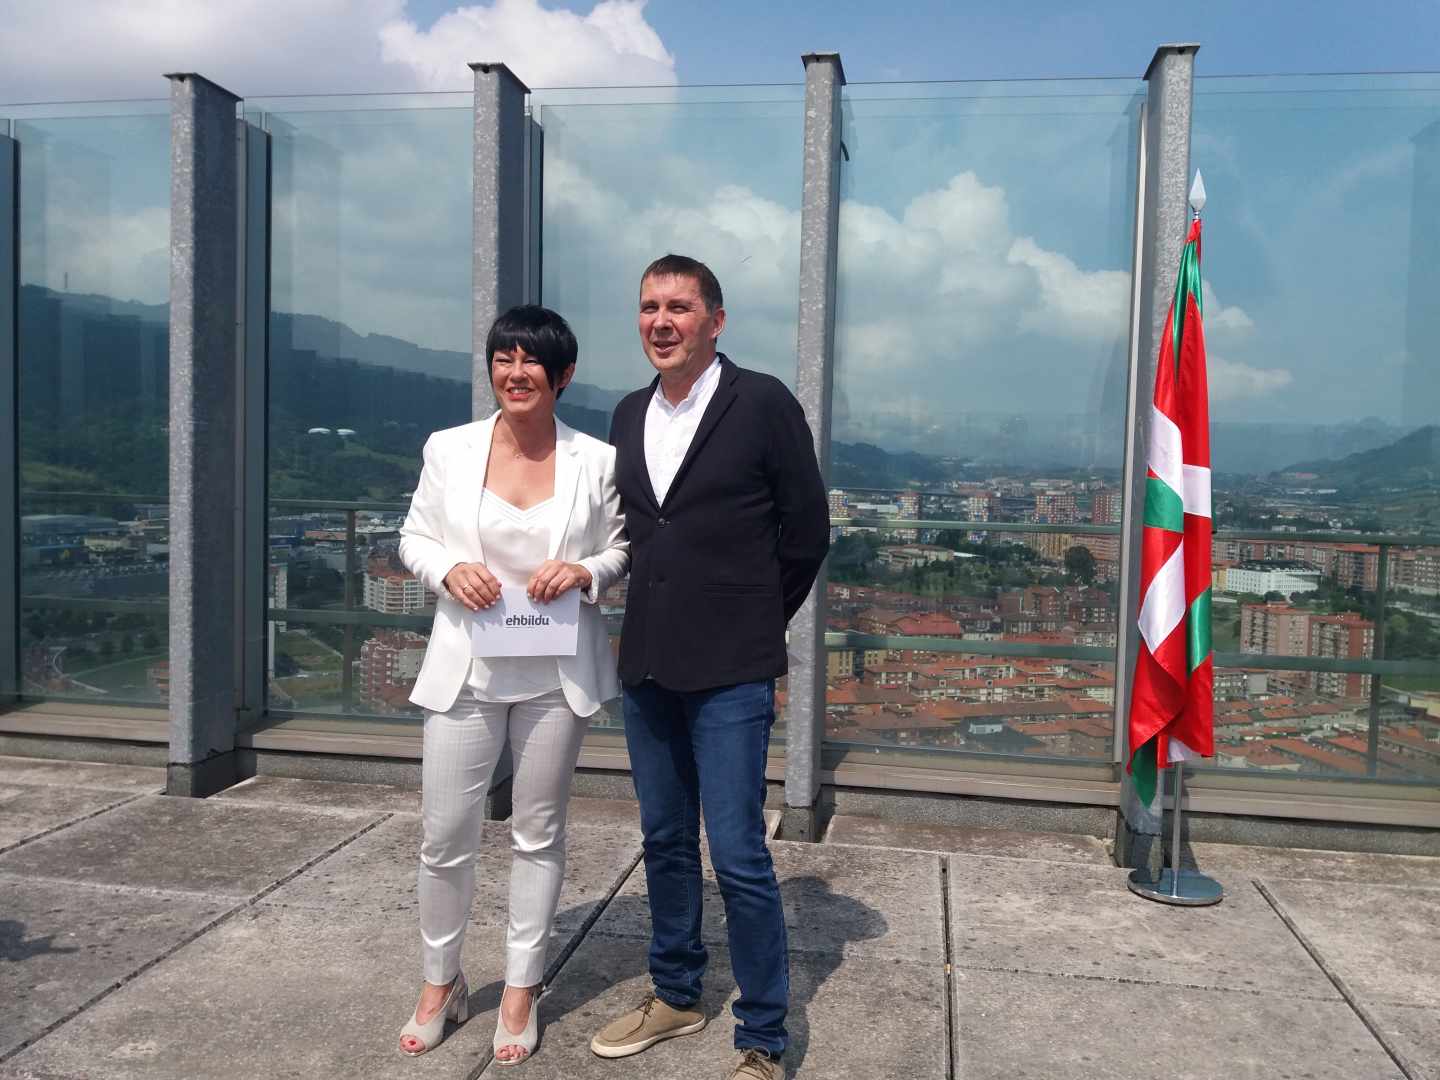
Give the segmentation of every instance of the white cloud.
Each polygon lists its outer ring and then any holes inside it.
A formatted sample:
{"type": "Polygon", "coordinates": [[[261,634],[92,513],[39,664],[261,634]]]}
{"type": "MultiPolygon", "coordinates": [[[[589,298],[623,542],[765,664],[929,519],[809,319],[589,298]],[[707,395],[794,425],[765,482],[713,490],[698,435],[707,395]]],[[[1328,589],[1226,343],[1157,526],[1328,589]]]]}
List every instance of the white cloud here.
{"type": "Polygon", "coordinates": [[[22,235],[22,260],[33,276],[27,276],[27,282],[70,293],[89,293],[156,304],[167,300],[169,283],[169,213],[165,208],[148,208],[127,214],[116,214],[71,203],[63,203],[46,209],[42,231],[22,235]]]}
{"type": "Polygon", "coordinates": [[[674,58],[644,16],[645,0],[603,0],[587,15],[543,8],[534,0],[495,0],[494,4],[461,7],[441,17],[426,31],[405,18],[388,23],[380,31],[383,59],[409,67],[423,89],[449,89],[456,86],[456,74],[469,61],[502,60],[530,87],[621,85],[669,85],[675,82],[674,58]]]}
{"type": "Polygon", "coordinates": [[[1008,262],[1029,268],[1034,274],[1039,290],[1039,304],[1025,311],[1019,319],[1023,329],[1057,336],[1099,340],[1113,337],[1128,321],[1131,278],[1129,272],[1116,270],[1083,271],[1069,258],[1061,254],[1044,250],[1033,239],[1026,237],[1015,241],[1008,256],[1008,262]]]}
{"type": "Polygon", "coordinates": [[[426,29],[408,15],[405,0],[229,0],[225,3],[165,0],[8,0],[0,40],[0,102],[68,101],[166,97],[165,72],[197,71],[240,95],[465,89],[472,84],[467,61],[504,60],[529,86],[674,84],[674,60],[645,18],[643,0],[602,0],[587,16],[533,0],[503,0],[455,8],[426,29]]]}
{"type": "Polygon", "coordinates": [[[1209,391],[1212,404],[1243,400],[1271,394],[1288,386],[1293,382],[1293,374],[1286,368],[1261,368],[1229,360],[1211,353],[1207,358],[1209,391]]]}
{"type": "Polygon", "coordinates": [[[1224,306],[1208,281],[1202,281],[1203,321],[1207,338],[1230,336],[1238,338],[1249,334],[1255,327],[1254,321],[1242,308],[1224,306]]]}

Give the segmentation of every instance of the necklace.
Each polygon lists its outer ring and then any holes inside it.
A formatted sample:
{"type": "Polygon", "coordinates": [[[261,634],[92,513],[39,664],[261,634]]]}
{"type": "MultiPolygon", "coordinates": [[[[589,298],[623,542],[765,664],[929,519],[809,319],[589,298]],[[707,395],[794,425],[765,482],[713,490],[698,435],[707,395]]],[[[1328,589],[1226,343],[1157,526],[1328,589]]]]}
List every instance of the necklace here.
{"type": "Polygon", "coordinates": [[[498,430],[496,436],[505,448],[509,450],[512,460],[525,460],[533,462],[543,462],[549,456],[553,449],[553,445],[544,448],[539,456],[533,457],[524,450],[507,427],[503,438],[498,430]]]}

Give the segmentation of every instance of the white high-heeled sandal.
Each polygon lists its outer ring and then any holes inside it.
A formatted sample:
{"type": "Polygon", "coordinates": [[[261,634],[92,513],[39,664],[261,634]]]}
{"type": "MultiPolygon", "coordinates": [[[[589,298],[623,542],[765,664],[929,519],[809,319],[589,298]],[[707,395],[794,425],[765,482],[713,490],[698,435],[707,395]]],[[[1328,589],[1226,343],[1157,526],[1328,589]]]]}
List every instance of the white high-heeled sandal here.
{"type": "Polygon", "coordinates": [[[537,987],[531,996],[529,1013],[525,1029],[518,1034],[510,1032],[503,1022],[503,1010],[497,1012],[497,1025],[492,1048],[495,1064],[502,1067],[518,1065],[530,1059],[538,1042],[538,1011],[539,1001],[543,993],[543,987],[537,987]],[[526,1052],[519,1058],[503,1059],[499,1057],[499,1051],[506,1046],[518,1046],[526,1052]]]}
{"type": "Polygon", "coordinates": [[[443,1004],[429,1020],[423,1024],[419,1023],[415,1013],[403,1027],[400,1036],[402,1042],[408,1035],[423,1044],[420,1050],[408,1050],[402,1045],[401,1052],[408,1056],[419,1056],[439,1045],[446,1019],[452,1019],[458,1024],[469,1020],[468,989],[464,975],[460,972],[454,980],[443,1004]]]}

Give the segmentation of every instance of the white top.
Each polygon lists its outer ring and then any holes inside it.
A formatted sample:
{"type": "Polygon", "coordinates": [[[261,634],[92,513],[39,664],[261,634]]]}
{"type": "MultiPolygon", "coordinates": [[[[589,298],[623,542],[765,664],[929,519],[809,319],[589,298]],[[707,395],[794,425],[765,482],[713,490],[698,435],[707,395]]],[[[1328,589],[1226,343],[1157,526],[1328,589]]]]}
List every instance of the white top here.
{"type": "Polygon", "coordinates": [[[678,404],[672,405],[665,396],[662,384],[657,384],[648,407],[645,428],[645,455],[648,472],[658,502],[663,505],[669,489],[689,449],[705,411],[718,385],[722,367],[717,356],[692,386],[686,397],[678,404]]]}
{"type": "MultiPolygon", "coordinates": [[[[502,585],[524,587],[547,557],[550,537],[545,518],[554,497],[522,511],[486,488],[482,493],[478,518],[479,532],[483,539],[485,564],[502,585]]],[[[556,657],[474,657],[466,684],[479,699],[496,703],[528,700],[562,688],[556,657]]]]}

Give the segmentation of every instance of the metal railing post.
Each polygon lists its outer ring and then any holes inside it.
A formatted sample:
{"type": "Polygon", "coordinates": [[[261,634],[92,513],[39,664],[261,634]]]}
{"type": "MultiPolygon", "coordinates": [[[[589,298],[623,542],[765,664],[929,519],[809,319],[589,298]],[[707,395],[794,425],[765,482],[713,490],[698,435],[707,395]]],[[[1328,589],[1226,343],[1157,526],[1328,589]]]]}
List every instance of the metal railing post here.
{"type": "Polygon", "coordinates": [[[0,704],[17,701],[21,690],[19,536],[20,529],[18,376],[19,362],[18,316],[19,286],[19,143],[0,133],[0,704]]]}
{"type": "Polygon", "coordinates": [[[236,603],[240,627],[238,649],[240,727],[253,727],[264,713],[267,690],[267,588],[269,569],[267,490],[268,342],[270,307],[270,135],[259,127],[242,120],[237,128],[241,157],[241,227],[240,274],[242,297],[239,327],[237,386],[239,410],[236,480],[240,496],[236,509],[241,544],[236,603]]]}
{"type": "Polygon", "coordinates": [[[525,101],[528,89],[503,63],[471,63],[474,76],[472,344],[472,415],[476,420],[495,411],[486,358],[483,354],[486,335],[496,316],[527,298],[527,155],[529,150],[525,101]]]}
{"type": "MultiPolygon", "coordinates": [[[[841,143],[841,89],[846,80],[838,53],[803,55],[806,75],[796,391],[813,432],[815,449],[823,475],[829,467],[834,365],[841,143]]],[[[790,662],[787,686],[785,804],[780,832],[786,839],[817,840],[817,811],[825,721],[827,655],[825,647],[826,572],[823,565],[808,598],[789,624],[790,662]]]]}
{"type": "MultiPolygon", "coordinates": [[[[1147,93],[1142,148],[1145,175],[1139,193],[1138,304],[1132,327],[1135,339],[1132,349],[1134,403],[1128,435],[1122,537],[1122,575],[1120,595],[1130,606],[1119,613],[1122,620],[1136,619],[1135,599],[1139,593],[1140,551],[1148,444],[1149,401],[1154,383],[1158,346],[1171,300],[1189,218],[1188,192],[1194,56],[1199,46],[1192,44],[1160,45],[1146,71],[1147,93]]],[[[1115,860],[1121,866],[1159,868],[1162,815],[1160,795],[1149,805],[1141,803],[1122,764],[1121,769],[1121,805],[1116,831],[1115,860]]],[[[1126,634],[1117,674],[1117,716],[1128,717],[1132,675],[1138,647],[1138,634],[1126,634]]],[[[1128,760],[1128,746],[1122,747],[1121,760],[1128,760]]]]}
{"type": "MultiPolygon", "coordinates": [[[[1389,544],[1379,544],[1378,549],[1372,660],[1381,660],[1385,659],[1385,610],[1389,564],[1389,544]]],[[[1382,675],[1376,673],[1369,676],[1370,680],[1367,733],[1367,774],[1372,778],[1377,777],[1380,723],[1380,712],[1382,700],[1382,675]]]]}
{"type": "MultiPolygon", "coordinates": [[[[355,581],[357,573],[356,549],[357,535],[356,530],[357,512],[351,509],[346,511],[345,548],[345,568],[343,586],[343,608],[348,612],[355,609],[355,581]]],[[[353,709],[354,625],[347,622],[343,631],[341,682],[342,710],[348,714],[353,709]]]]}
{"type": "Polygon", "coordinates": [[[171,80],[170,372],[169,411],[170,562],[169,566],[170,744],[167,786],[169,794],[205,796],[232,784],[236,778],[237,670],[239,615],[236,606],[237,540],[234,515],[240,500],[234,456],[238,435],[237,371],[240,357],[236,329],[240,319],[240,155],[237,137],[237,96],[195,74],[173,74],[171,80]]]}

